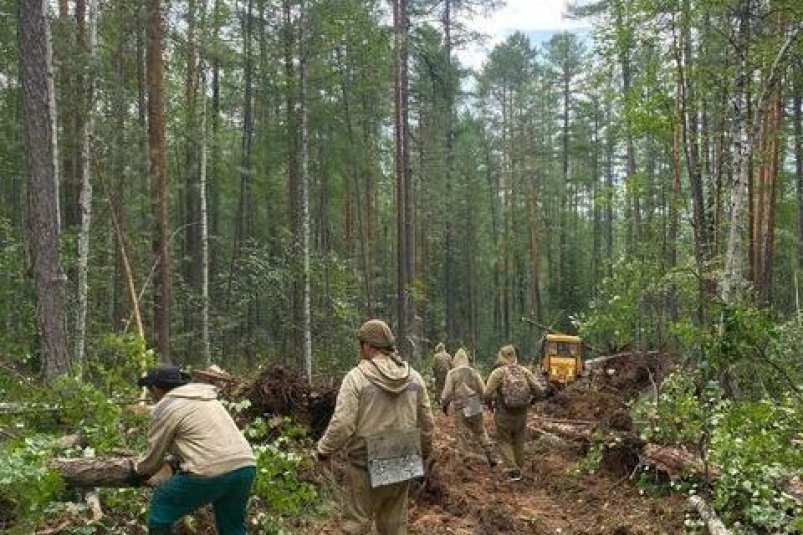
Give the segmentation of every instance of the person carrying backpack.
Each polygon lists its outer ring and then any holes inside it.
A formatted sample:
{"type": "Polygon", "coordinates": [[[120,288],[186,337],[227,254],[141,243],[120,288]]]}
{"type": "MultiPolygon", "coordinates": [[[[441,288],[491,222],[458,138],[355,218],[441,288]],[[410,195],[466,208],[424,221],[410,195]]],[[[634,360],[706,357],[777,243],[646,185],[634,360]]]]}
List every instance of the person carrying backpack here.
{"type": "Polygon", "coordinates": [[[521,480],[521,472],[524,460],[524,448],[528,407],[533,401],[543,398],[546,393],[532,372],[517,362],[517,349],[512,345],[506,345],[501,348],[497,356],[497,366],[488,378],[484,397],[486,403],[494,413],[497,435],[497,442],[503,460],[506,466],[509,479],[512,482],[521,480]]]}

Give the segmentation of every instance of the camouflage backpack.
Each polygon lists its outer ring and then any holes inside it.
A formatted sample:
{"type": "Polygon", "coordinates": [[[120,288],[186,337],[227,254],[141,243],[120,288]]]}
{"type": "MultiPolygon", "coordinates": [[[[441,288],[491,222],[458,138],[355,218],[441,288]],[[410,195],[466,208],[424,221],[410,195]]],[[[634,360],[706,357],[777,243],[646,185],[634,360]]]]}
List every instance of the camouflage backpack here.
{"type": "Polygon", "coordinates": [[[501,384],[501,400],[504,406],[508,408],[518,408],[527,407],[530,403],[532,399],[532,395],[530,386],[524,371],[517,365],[507,366],[507,368],[504,373],[501,384]]]}

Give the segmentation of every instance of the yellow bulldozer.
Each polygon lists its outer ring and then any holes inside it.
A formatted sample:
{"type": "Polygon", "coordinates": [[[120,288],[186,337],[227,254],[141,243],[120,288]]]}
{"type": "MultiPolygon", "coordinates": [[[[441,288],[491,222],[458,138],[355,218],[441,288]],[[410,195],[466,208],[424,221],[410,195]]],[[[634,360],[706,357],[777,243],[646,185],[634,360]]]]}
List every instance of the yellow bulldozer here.
{"type": "Polygon", "coordinates": [[[555,334],[549,333],[542,338],[541,359],[540,369],[546,376],[549,382],[557,387],[563,387],[577,380],[583,373],[584,369],[582,357],[582,341],[580,337],[566,334],[555,334]]]}

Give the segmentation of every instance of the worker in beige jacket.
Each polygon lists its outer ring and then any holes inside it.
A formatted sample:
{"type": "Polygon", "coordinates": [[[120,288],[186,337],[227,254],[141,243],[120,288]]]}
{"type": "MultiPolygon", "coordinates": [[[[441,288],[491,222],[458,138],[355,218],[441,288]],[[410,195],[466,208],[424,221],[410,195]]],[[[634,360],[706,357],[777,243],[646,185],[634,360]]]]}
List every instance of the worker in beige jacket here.
{"type": "Polygon", "coordinates": [[[163,365],[152,370],[138,381],[139,387],[146,387],[156,402],[148,434],[149,450],[136,463],[132,463],[130,478],[132,484],[140,484],[161,469],[169,452],[176,460],[174,464],[175,474],[157,487],[153,494],[148,520],[149,535],[167,535],[172,533],[173,523],[208,503],[213,507],[217,530],[220,535],[246,535],[245,519],[247,502],[255,475],[255,460],[251,447],[223,405],[218,401],[216,388],[210,384],[190,383],[190,376],[174,365],[163,365]]]}
{"type": "Polygon", "coordinates": [[[435,352],[432,359],[432,367],[435,392],[435,396],[440,395],[444,387],[446,377],[453,364],[451,355],[447,352],[443,343],[438,343],[435,348],[435,352]]]}
{"type": "Polygon", "coordinates": [[[531,371],[517,362],[517,349],[512,345],[506,345],[499,350],[497,357],[497,366],[491,373],[486,385],[485,400],[488,406],[493,410],[496,427],[496,436],[502,458],[506,465],[509,480],[513,482],[521,480],[524,460],[524,449],[528,408],[532,402],[544,396],[544,389],[531,371]]]}
{"type": "Polygon", "coordinates": [[[372,488],[372,476],[369,472],[369,443],[398,432],[420,434],[420,459],[425,466],[431,453],[433,421],[428,394],[422,377],[398,356],[395,350],[395,340],[392,332],[384,321],[371,320],[362,325],[358,333],[361,361],[343,379],[338,395],[334,414],[323,436],[317,444],[317,457],[323,461],[339,450],[346,450],[350,488],[341,531],[350,534],[370,534],[374,524],[380,535],[397,535],[406,534],[409,479],[372,488]]]}
{"type": "Polygon", "coordinates": [[[483,380],[479,372],[470,366],[468,355],[465,349],[461,348],[456,351],[453,360],[453,367],[447,374],[440,401],[444,413],[448,414],[448,407],[452,403],[456,437],[456,446],[455,459],[460,462],[462,453],[468,449],[470,437],[479,442],[491,467],[497,465],[491,441],[485,428],[483,418],[483,402],[485,387],[483,380]]]}

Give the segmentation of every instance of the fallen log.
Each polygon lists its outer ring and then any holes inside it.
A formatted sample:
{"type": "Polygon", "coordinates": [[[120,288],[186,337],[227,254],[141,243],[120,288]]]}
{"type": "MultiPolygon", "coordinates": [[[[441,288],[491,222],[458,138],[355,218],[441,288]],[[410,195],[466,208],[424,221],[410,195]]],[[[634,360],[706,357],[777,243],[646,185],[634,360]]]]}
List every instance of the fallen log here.
{"type": "MultiPolygon", "coordinates": [[[[133,486],[129,480],[131,463],[136,460],[131,457],[120,457],[108,459],[88,458],[55,458],[50,461],[50,467],[59,473],[68,485],[83,489],[99,487],[120,488],[133,486]]],[[[169,464],[166,463],[143,484],[147,486],[156,487],[171,477],[173,472],[169,464]]]]}
{"type": "Polygon", "coordinates": [[[133,486],[129,480],[131,463],[134,462],[134,458],[127,457],[123,458],[104,459],[90,458],[58,458],[51,460],[50,467],[59,473],[68,485],[80,488],[107,487],[117,488],[133,486]]]}
{"type": "MultiPolygon", "coordinates": [[[[700,477],[705,475],[705,467],[701,457],[698,455],[678,446],[667,446],[650,443],[643,447],[640,456],[640,461],[642,465],[655,467],[657,469],[666,473],[672,481],[691,475],[700,477]]],[[[712,473],[711,468],[708,473],[712,473]]]]}
{"type": "Polygon", "coordinates": [[[706,524],[710,535],[729,535],[729,532],[714,510],[703,498],[698,495],[691,495],[688,502],[694,507],[702,519],[706,524]]]}
{"type": "Polygon", "coordinates": [[[538,421],[536,427],[566,439],[581,441],[588,441],[591,437],[593,426],[588,424],[574,424],[557,422],[543,421],[538,421]]]}

